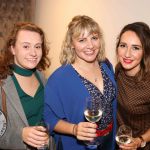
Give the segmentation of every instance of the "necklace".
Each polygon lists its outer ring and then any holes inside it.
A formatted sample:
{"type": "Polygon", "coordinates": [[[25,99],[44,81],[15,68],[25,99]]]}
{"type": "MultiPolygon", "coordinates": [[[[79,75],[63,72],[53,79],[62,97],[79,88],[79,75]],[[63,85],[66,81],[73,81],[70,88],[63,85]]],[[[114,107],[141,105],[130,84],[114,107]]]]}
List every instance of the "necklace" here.
{"type": "Polygon", "coordinates": [[[95,76],[94,81],[97,82],[98,78],[96,77],[95,76]]]}
{"type": "Polygon", "coordinates": [[[78,64],[72,66],[76,69],[74,70],[77,70],[78,73],[85,78],[91,81],[92,82],[96,83],[97,85],[97,83],[99,80],[98,81],[99,77],[99,75],[100,69],[99,71],[100,67],[99,64],[97,64],[94,66],[92,66],[94,67],[89,70],[86,69],[89,67],[84,67],[78,64]]]}
{"type": "Polygon", "coordinates": [[[36,70],[36,68],[32,69],[26,69],[22,68],[19,66],[15,64],[12,65],[12,70],[16,73],[23,76],[31,76],[36,70]]]}

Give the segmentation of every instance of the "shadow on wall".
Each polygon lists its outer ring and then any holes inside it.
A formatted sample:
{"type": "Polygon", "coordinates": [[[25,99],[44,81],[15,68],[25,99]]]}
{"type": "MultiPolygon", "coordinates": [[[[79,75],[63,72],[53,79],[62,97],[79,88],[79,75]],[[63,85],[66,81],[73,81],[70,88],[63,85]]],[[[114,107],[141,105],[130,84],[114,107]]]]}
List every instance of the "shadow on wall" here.
{"type": "Polygon", "coordinates": [[[0,51],[4,45],[4,43],[6,39],[9,35],[9,33],[11,29],[16,22],[27,21],[33,21],[34,17],[35,1],[37,0],[0,0],[0,51]]]}

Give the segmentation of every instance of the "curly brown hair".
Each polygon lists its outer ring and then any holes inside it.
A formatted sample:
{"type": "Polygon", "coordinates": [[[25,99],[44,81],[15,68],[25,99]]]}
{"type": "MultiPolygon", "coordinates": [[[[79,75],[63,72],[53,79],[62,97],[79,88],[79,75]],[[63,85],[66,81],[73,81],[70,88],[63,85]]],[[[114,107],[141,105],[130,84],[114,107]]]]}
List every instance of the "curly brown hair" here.
{"type": "Polygon", "coordinates": [[[14,64],[14,57],[11,51],[11,46],[15,46],[15,45],[17,38],[18,32],[22,30],[32,31],[40,34],[42,41],[42,57],[39,63],[36,68],[39,70],[44,70],[50,66],[50,61],[48,57],[47,56],[49,52],[49,48],[47,44],[44,31],[39,27],[36,25],[32,23],[26,22],[20,22],[15,24],[13,29],[12,29],[11,33],[6,42],[3,49],[0,52],[0,79],[3,79],[7,77],[7,76],[12,74],[11,65],[14,64]]]}

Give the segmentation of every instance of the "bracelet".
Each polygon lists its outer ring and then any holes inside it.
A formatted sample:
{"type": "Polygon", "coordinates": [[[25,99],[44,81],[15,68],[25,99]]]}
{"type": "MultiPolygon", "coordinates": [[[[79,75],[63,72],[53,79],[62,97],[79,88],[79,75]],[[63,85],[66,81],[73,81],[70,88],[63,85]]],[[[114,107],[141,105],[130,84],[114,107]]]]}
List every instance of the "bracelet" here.
{"type": "Polygon", "coordinates": [[[72,132],[73,130],[73,135],[77,136],[76,135],[76,129],[77,125],[75,124],[74,123],[73,128],[72,132]]]}

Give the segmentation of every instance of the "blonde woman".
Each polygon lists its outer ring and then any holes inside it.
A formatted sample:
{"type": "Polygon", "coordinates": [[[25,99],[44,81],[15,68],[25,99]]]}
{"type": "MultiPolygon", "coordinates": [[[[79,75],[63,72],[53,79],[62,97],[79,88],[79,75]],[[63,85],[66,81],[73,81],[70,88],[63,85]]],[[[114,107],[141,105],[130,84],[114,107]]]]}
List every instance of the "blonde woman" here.
{"type": "Polygon", "coordinates": [[[98,149],[105,150],[114,150],[115,148],[114,135],[115,137],[116,113],[116,85],[114,80],[114,76],[111,64],[107,64],[105,56],[104,44],[102,32],[98,24],[91,18],[87,16],[75,16],[69,24],[65,39],[62,46],[62,51],[60,56],[60,60],[63,65],[55,71],[49,78],[45,90],[45,100],[44,117],[46,121],[50,123],[51,130],[58,145],[61,139],[63,150],[84,150],[88,148],[98,149]],[[87,122],[84,116],[85,101],[87,97],[93,97],[98,99],[98,102],[102,102],[103,115],[99,122],[95,123],[87,122]],[[98,148],[97,145],[85,145],[86,141],[93,141],[95,138],[100,144],[98,148]]]}

